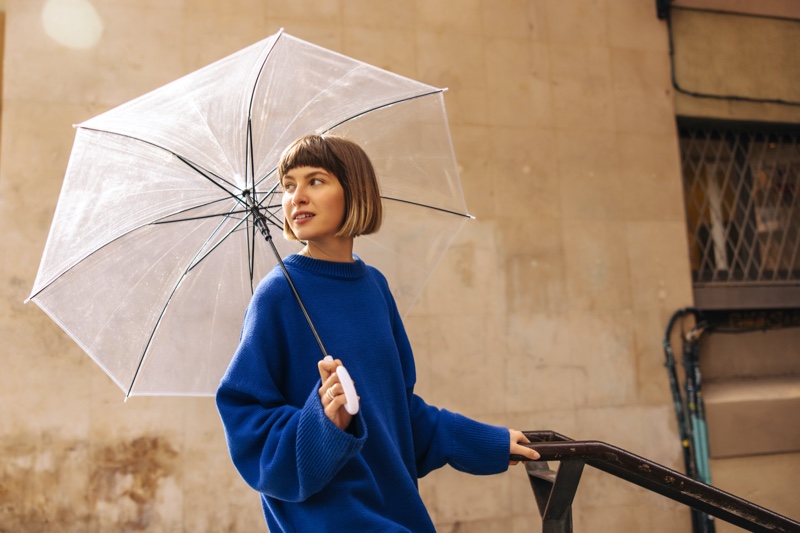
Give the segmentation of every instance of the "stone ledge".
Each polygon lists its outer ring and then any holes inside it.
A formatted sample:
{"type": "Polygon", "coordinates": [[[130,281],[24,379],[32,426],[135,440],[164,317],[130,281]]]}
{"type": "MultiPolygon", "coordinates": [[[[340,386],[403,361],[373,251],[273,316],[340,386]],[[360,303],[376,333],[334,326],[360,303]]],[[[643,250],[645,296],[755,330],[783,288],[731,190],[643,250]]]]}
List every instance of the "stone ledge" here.
{"type": "Polygon", "coordinates": [[[766,378],[750,380],[732,380],[706,383],[703,388],[709,436],[710,454],[712,458],[719,458],[800,451],[800,376],[780,378],[766,378]]]}

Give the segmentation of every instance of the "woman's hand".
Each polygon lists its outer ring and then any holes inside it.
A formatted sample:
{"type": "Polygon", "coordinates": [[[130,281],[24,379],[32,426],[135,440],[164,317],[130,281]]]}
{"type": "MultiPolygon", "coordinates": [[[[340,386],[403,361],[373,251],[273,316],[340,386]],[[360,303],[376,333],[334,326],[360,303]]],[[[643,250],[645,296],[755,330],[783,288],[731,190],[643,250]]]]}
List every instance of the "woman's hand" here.
{"type": "Polygon", "coordinates": [[[318,391],[326,416],[340,429],[344,431],[350,424],[352,417],[345,408],[347,401],[343,388],[336,373],[336,368],[343,365],[340,359],[329,361],[322,360],[318,362],[318,368],[322,383],[322,385],[318,391]]]}
{"type": "MultiPolygon", "coordinates": [[[[509,429],[510,437],[510,455],[520,455],[528,458],[532,460],[536,460],[540,458],[539,453],[532,449],[519,443],[530,443],[529,439],[520,431],[512,429],[509,429]]],[[[509,465],[515,465],[520,461],[509,461],[509,465]]]]}

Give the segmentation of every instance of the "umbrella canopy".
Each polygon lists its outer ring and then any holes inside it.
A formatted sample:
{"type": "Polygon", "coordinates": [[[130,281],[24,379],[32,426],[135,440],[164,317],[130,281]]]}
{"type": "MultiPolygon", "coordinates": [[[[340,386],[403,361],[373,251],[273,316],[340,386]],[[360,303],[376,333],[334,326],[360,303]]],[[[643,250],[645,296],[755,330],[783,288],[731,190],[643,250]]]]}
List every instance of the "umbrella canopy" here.
{"type": "Polygon", "coordinates": [[[298,251],[301,245],[281,238],[283,217],[276,168],[281,151],[296,138],[314,132],[340,135],[360,144],[374,163],[384,203],[385,221],[380,233],[355,239],[355,254],[384,271],[402,314],[408,310],[467,217],[444,107],[443,91],[297,39],[281,32],[158,89],[78,125],[62,189],[31,298],[80,345],[128,395],[213,395],[236,347],[244,312],[257,283],[277,262],[254,220],[265,219],[277,237],[272,241],[281,255],[298,251]]]}

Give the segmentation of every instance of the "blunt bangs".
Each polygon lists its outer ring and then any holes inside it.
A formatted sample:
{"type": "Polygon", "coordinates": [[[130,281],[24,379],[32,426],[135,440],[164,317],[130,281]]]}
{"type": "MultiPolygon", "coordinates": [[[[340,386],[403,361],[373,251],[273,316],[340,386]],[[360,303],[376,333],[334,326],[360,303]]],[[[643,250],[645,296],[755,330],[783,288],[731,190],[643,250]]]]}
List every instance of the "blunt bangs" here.
{"type": "MultiPolygon", "coordinates": [[[[379,231],[383,218],[382,203],[376,175],[369,157],[359,145],[345,138],[329,135],[308,135],[298,139],[283,152],[278,167],[279,178],[282,185],[285,174],[293,169],[304,166],[322,168],[336,177],[343,188],[345,203],[345,219],[337,235],[351,237],[370,234],[379,231]]],[[[288,240],[298,241],[287,222],[284,218],[284,235],[288,240]]]]}

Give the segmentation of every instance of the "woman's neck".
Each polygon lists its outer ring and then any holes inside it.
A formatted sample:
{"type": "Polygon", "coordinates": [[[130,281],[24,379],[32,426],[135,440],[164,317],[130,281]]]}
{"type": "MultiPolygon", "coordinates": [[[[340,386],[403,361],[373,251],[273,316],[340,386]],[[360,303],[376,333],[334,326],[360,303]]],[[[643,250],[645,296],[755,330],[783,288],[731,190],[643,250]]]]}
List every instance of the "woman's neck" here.
{"type": "Polygon", "coordinates": [[[309,241],[303,249],[299,253],[310,258],[335,262],[354,262],[352,253],[353,249],[353,238],[338,238],[334,241],[320,243],[309,241]]]}

